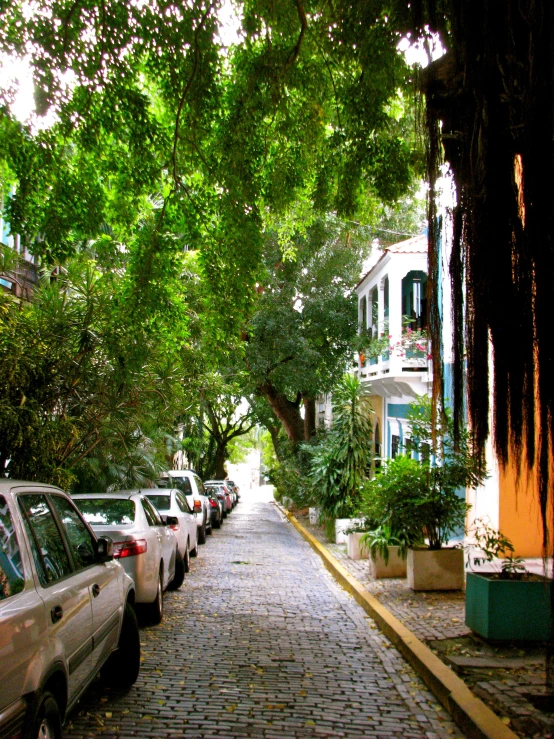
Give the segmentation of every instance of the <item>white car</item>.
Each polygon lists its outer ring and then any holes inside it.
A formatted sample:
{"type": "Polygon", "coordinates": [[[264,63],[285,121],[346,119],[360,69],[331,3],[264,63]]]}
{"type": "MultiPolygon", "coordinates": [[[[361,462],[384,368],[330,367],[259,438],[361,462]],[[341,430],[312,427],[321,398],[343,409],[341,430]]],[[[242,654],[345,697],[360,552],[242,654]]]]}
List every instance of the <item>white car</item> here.
{"type": "Polygon", "coordinates": [[[175,589],[181,586],[184,578],[184,565],[174,533],[169,526],[177,521],[171,517],[164,524],[159,513],[140,489],[113,493],[77,494],[71,496],[96,535],[110,537],[114,543],[114,556],[122,565],[135,584],[137,604],[141,604],[150,623],[159,624],[163,617],[163,591],[170,586],[175,589]]]}
{"type": "Polygon", "coordinates": [[[189,506],[198,514],[197,524],[199,529],[198,534],[198,542],[203,545],[206,541],[206,535],[212,533],[211,515],[209,499],[206,497],[203,483],[199,476],[192,470],[170,470],[162,475],[162,479],[157,483],[162,487],[175,487],[182,491],[185,495],[189,506]]]}
{"type": "Polygon", "coordinates": [[[111,540],[95,536],[69,497],[55,486],[2,479],[0,486],[0,737],[28,739],[61,739],[64,718],[99,671],[104,684],[127,690],[137,680],[140,664],[140,638],[134,609],[135,589],[133,582],[113,557],[111,540]]]}
{"type": "Polygon", "coordinates": [[[163,518],[168,515],[177,518],[178,523],[171,526],[177,539],[179,551],[184,563],[185,573],[190,571],[190,556],[196,557],[198,553],[198,531],[197,520],[198,516],[190,507],[185,496],[179,489],[153,489],[146,492],[147,497],[163,518]]]}

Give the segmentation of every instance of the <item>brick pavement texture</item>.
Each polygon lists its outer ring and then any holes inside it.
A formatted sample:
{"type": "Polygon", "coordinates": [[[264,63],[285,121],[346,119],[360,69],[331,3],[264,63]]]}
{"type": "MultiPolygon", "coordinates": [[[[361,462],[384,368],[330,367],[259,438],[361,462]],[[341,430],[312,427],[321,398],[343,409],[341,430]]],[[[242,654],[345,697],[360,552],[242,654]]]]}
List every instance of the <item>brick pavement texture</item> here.
{"type": "Polygon", "coordinates": [[[307,516],[294,512],[300,523],[327,548],[338,561],[371,593],[384,605],[408,628],[421,640],[426,641],[441,639],[450,639],[469,635],[471,632],[465,624],[465,593],[449,591],[443,592],[417,592],[410,589],[405,578],[372,579],[369,573],[369,565],[367,560],[352,561],[347,555],[346,546],[330,543],[321,527],[311,525],[307,516]]]}
{"type": "Polygon", "coordinates": [[[123,695],[103,690],[100,682],[95,683],[68,718],[64,733],[65,739],[128,739],[139,737],[150,739],[262,737],[266,739],[294,739],[298,737],[366,737],[370,739],[450,739],[463,736],[412,669],[349,594],[337,585],[314,552],[262,493],[247,492],[236,510],[202,548],[181,590],[165,595],[166,614],[162,625],[142,629],[143,659],[140,677],[131,691],[123,695]]]}

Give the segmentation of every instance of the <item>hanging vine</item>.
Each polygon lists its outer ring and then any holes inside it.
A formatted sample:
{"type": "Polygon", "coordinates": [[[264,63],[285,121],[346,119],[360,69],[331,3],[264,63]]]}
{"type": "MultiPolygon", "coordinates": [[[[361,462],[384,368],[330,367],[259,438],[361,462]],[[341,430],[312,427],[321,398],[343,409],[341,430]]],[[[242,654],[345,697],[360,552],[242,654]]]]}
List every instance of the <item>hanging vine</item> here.
{"type": "Polygon", "coordinates": [[[428,169],[431,182],[430,228],[430,326],[433,336],[434,398],[442,396],[442,367],[438,305],[437,274],[439,254],[433,198],[440,148],[453,173],[459,199],[455,210],[451,270],[454,334],[454,390],[455,418],[458,429],[464,421],[464,389],[467,382],[467,407],[475,448],[482,456],[489,433],[489,371],[493,371],[493,439],[500,464],[514,463],[519,477],[524,467],[536,470],[545,552],[549,549],[548,527],[553,518],[552,469],[554,402],[554,332],[552,328],[552,298],[554,291],[553,75],[554,9],[551,3],[534,0],[508,0],[502,4],[489,0],[451,0],[445,3],[415,3],[413,21],[423,31],[425,24],[440,31],[448,53],[425,70],[423,83],[427,101],[428,169]],[[437,21],[437,8],[441,8],[449,26],[437,21]],[[488,345],[492,345],[493,362],[490,366],[488,345]],[[434,20],[430,15],[429,5],[433,5],[434,20]]]}

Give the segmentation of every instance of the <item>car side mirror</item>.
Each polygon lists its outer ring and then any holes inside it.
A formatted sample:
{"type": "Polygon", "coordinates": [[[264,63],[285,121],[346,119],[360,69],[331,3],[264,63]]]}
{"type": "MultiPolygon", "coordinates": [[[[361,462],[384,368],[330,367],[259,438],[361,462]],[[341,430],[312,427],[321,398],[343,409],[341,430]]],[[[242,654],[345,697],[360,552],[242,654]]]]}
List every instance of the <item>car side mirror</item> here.
{"type": "Polygon", "coordinates": [[[114,560],[113,549],[113,542],[111,538],[106,536],[102,536],[97,539],[96,546],[96,554],[98,562],[103,563],[114,560]]]}
{"type": "Polygon", "coordinates": [[[177,526],[179,523],[178,518],[174,516],[168,515],[164,516],[161,516],[165,526],[177,526]]]}

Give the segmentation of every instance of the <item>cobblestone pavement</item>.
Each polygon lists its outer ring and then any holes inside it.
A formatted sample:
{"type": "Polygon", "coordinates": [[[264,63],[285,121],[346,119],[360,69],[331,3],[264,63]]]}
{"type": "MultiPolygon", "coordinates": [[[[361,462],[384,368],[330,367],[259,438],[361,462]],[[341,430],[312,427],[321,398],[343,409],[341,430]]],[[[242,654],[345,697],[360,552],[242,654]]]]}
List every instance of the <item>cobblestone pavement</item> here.
{"type": "Polygon", "coordinates": [[[329,542],[321,527],[310,525],[308,516],[295,514],[302,525],[314,535],[333,555],[365,588],[379,599],[397,618],[419,638],[424,641],[462,637],[471,633],[465,624],[465,594],[461,592],[415,592],[408,587],[406,579],[392,578],[375,580],[370,577],[368,560],[353,561],[347,556],[346,545],[339,545],[329,542]]]}
{"type": "Polygon", "coordinates": [[[148,737],[154,739],[174,737],[212,738],[259,737],[282,739],[301,737],[380,737],[386,739],[443,739],[463,736],[409,666],[346,591],[340,589],[317,556],[268,499],[248,492],[221,530],[208,539],[180,591],[165,595],[166,614],[162,625],[142,629],[143,659],[141,674],[134,688],[126,695],[110,694],[96,682],[67,720],[64,739],[148,737]]]}
{"type": "Polygon", "coordinates": [[[552,739],[554,735],[554,695],[545,687],[546,679],[544,656],[544,645],[521,644],[517,643],[504,645],[489,643],[475,635],[465,626],[465,594],[461,592],[414,592],[408,587],[406,579],[371,579],[367,560],[352,561],[347,555],[346,546],[329,542],[322,527],[310,525],[308,515],[294,513],[302,525],[314,535],[353,576],[419,638],[423,641],[457,672],[475,694],[481,698],[522,739],[552,739]],[[464,667],[451,661],[457,657],[476,658],[473,665],[464,667]],[[503,661],[505,666],[499,667],[499,660],[503,661]]]}

